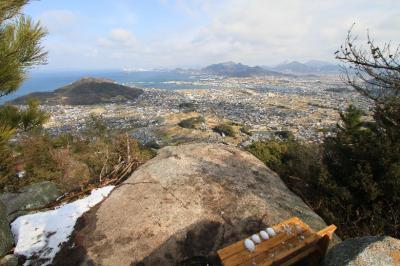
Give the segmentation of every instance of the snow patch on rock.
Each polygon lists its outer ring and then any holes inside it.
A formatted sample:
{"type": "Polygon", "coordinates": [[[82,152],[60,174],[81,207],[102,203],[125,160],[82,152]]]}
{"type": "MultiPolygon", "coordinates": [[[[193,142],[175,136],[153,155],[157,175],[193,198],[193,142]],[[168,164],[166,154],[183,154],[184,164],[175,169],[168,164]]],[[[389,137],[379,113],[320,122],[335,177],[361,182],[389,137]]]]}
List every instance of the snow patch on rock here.
{"type": "Polygon", "coordinates": [[[27,260],[24,265],[29,265],[33,263],[33,260],[38,262],[42,265],[47,265],[51,263],[54,257],[60,249],[62,243],[66,242],[73,231],[76,221],[81,215],[100,202],[113,190],[114,186],[105,187],[93,190],[89,196],[61,206],[53,210],[31,214],[19,217],[11,225],[12,231],[16,246],[13,254],[25,256],[27,260]]]}

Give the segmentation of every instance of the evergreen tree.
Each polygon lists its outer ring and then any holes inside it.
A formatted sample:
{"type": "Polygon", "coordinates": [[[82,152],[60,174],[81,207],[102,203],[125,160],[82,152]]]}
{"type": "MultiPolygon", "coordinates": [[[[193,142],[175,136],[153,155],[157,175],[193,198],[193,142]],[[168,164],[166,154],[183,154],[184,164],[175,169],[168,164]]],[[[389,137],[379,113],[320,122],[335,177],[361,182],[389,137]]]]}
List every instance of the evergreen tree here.
{"type": "Polygon", "coordinates": [[[343,238],[369,235],[384,234],[400,238],[400,49],[391,50],[390,45],[385,45],[381,48],[376,46],[372,40],[367,41],[367,48],[358,45],[349,32],[346,42],[336,54],[338,59],[344,62],[347,84],[372,102],[372,115],[351,105],[341,115],[333,136],[326,138],[322,145],[311,145],[294,140],[259,142],[254,143],[247,149],[264,162],[281,176],[290,189],[302,197],[326,222],[338,224],[338,233],[343,238]]]}
{"type": "Polygon", "coordinates": [[[35,65],[45,63],[46,55],[40,42],[46,34],[46,33],[39,23],[35,23],[29,18],[20,14],[21,8],[29,2],[28,0],[9,0],[0,2],[0,89],[0,97],[8,94],[14,91],[19,87],[26,77],[26,71],[31,67],[35,65]]]}
{"type": "MultiPolygon", "coordinates": [[[[27,4],[30,0],[8,0],[0,2],[0,97],[4,96],[18,89],[26,77],[27,72],[32,66],[45,63],[46,55],[40,42],[46,34],[45,30],[41,27],[39,23],[35,23],[29,18],[20,13],[23,6],[27,4]]],[[[11,136],[14,131],[21,128],[26,130],[39,124],[44,121],[44,114],[39,111],[37,103],[31,102],[27,111],[21,113],[17,108],[10,106],[2,106],[0,109],[0,144],[5,142],[11,136]]]]}
{"type": "MultiPolygon", "coordinates": [[[[39,25],[21,13],[21,10],[30,0],[8,0],[6,1],[0,1],[0,98],[17,90],[26,78],[27,71],[35,65],[46,63],[46,53],[40,43],[47,32],[39,25]]],[[[6,161],[10,158],[7,143],[10,138],[19,130],[26,131],[41,126],[48,116],[39,109],[39,104],[35,101],[29,101],[27,109],[21,110],[13,106],[9,105],[0,106],[0,174],[6,167],[6,161]]]]}
{"type": "MultiPolygon", "coordinates": [[[[345,63],[348,84],[373,102],[372,121],[363,118],[363,112],[351,105],[346,112],[341,114],[341,121],[337,127],[336,136],[325,139],[324,162],[330,175],[329,182],[331,196],[327,198],[330,213],[341,223],[345,224],[348,229],[352,228],[370,234],[388,234],[399,237],[400,233],[400,94],[400,55],[398,50],[392,50],[389,44],[379,47],[368,37],[367,48],[360,46],[356,43],[356,38],[352,37],[350,31],[345,43],[337,53],[337,58],[345,63]]],[[[358,234],[347,229],[347,234],[352,235],[358,234]]]]}

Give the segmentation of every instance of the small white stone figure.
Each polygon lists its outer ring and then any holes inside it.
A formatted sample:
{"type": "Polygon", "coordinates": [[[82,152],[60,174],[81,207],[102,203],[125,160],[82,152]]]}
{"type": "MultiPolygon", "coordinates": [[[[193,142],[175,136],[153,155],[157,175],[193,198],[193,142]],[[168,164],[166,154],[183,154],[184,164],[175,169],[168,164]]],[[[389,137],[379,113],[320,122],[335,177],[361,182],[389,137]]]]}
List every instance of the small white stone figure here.
{"type": "Polygon", "coordinates": [[[261,233],[259,233],[262,239],[264,240],[268,240],[269,238],[269,236],[267,232],[263,230],[261,231],[259,232],[261,233]]]}
{"type": "Polygon", "coordinates": [[[255,245],[253,241],[249,239],[246,239],[244,242],[244,244],[247,250],[249,250],[251,252],[255,251],[255,245]]]}
{"type": "Polygon", "coordinates": [[[257,234],[253,234],[251,237],[251,240],[256,244],[257,244],[261,243],[261,239],[260,238],[257,234]]]}
{"type": "Polygon", "coordinates": [[[272,237],[276,236],[276,233],[273,228],[270,227],[266,229],[266,231],[270,237],[272,237]]]}

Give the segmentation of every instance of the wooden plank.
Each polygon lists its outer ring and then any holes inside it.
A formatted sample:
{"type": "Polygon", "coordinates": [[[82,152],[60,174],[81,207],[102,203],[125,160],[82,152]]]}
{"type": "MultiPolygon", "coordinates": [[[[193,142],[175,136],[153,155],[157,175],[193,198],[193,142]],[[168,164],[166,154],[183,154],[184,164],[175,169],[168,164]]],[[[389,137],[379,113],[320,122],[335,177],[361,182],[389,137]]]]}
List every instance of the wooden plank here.
{"type": "Polygon", "coordinates": [[[281,234],[269,240],[262,243],[257,246],[255,251],[254,252],[250,252],[246,250],[242,250],[239,252],[229,257],[223,261],[223,265],[226,266],[233,266],[240,265],[245,262],[250,260],[256,256],[263,253],[268,250],[280,244],[281,242],[286,240],[292,237],[286,234],[281,234]]]}
{"type": "Polygon", "coordinates": [[[290,251],[289,250],[281,253],[275,259],[272,264],[260,264],[263,265],[291,265],[284,263],[291,258],[290,254],[300,254],[304,253],[303,256],[297,257],[298,261],[308,255],[314,252],[318,251],[318,252],[322,251],[324,253],[319,255],[324,256],[326,250],[321,250],[324,248],[319,246],[319,242],[327,237],[331,239],[334,231],[336,230],[336,225],[330,225],[309,237],[304,239],[303,243],[300,243],[297,245],[290,251]]]}
{"type": "MultiPolygon", "coordinates": [[[[280,245],[284,242],[289,240],[299,235],[299,234],[303,234],[308,231],[303,231],[308,228],[302,227],[302,232],[300,232],[296,229],[296,225],[302,226],[299,222],[292,223],[286,224],[292,227],[292,233],[288,234],[284,232],[280,233],[276,236],[268,240],[262,242],[256,246],[256,250],[254,252],[250,252],[244,248],[239,252],[227,258],[222,262],[226,266],[236,265],[240,265],[247,262],[271,249],[280,245]]],[[[313,234],[310,231],[309,234],[313,234]]]]}
{"type": "Polygon", "coordinates": [[[241,266],[262,265],[273,265],[275,261],[280,259],[280,255],[284,253],[290,254],[295,251],[296,247],[300,245],[304,242],[304,239],[308,238],[316,234],[312,232],[307,231],[303,233],[295,236],[291,235],[291,238],[268,250],[254,257],[245,263],[239,265],[241,266]]]}
{"type": "Polygon", "coordinates": [[[323,256],[324,256],[327,250],[331,239],[332,239],[334,231],[338,228],[334,225],[331,225],[326,228],[316,233],[321,236],[321,238],[318,242],[318,246],[320,255],[323,256]]]}
{"type": "Polygon", "coordinates": [[[332,237],[333,233],[337,226],[331,225],[316,233],[306,224],[296,217],[294,217],[272,227],[278,235],[270,239],[262,241],[260,244],[256,245],[256,250],[253,252],[248,251],[244,245],[244,240],[239,241],[218,251],[218,254],[224,266],[235,266],[239,265],[243,266],[258,265],[290,265],[312,254],[319,257],[324,255],[329,241],[332,237]],[[291,226],[289,233],[283,229],[287,226],[291,226]],[[297,229],[301,226],[301,230],[297,229]]]}
{"type": "Polygon", "coordinates": [[[272,262],[270,261],[269,263],[267,262],[260,265],[279,265],[283,264],[286,260],[290,258],[289,256],[292,254],[296,254],[297,252],[301,253],[303,250],[308,249],[314,249],[314,246],[309,244],[315,242],[319,240],[319,236],[315,234],[314,234],[307,238],[303,241],[299,243],[289,250],[284,251],[280,253],[274,258],[272,262]]]}
{"type": "MultiPolygon", "coordinates": [[[[229,257],[244,250],[245,250],[244,244],[244,240],[241,240],[229,246],[219,250],[218,254],[220,258],[222,262],[223,261],[229,257]]],[[[303,223],[298,217],[293,217],[281,223],[271,227],[276,231],[280,231],[282,227],[286,224],[299,223],[303,228],[305,225],[306,229],[308,226],[303,223]]]]}
{"type": "MultiPolygon", "coordinates": [[[[229,257],[244,250],[248,251],[244,248],[244,240],[241,240],[225,248],[218,250],[218,254],[221,260],[224,260],[229,257]]],[[[280,231],[285,224],[289,224],[293,223],[300,224],[304,229],[305,225],[307,227],[298,217],[292,217],[292,218],[272,227],[276,232],[280,231]]]]}
{"type": "MultiPolygon", "coordinates": [[[[265,251],[260,254],[251,257],[245,262],[236,265],[244,266],[261,265],[290,265],[295,262],[300,260],[314,252],[319,251],[321,249],[317,246],[317,242],[322,239],[322,238],[332,234],[336,227],[335,226],[331,226],[322,230],[317,233],[306,231],[302,234],[294,236],[280,244],[265,251]],[[301,238],[302,235],[305,238],[301,238]]],[[[321,257],[324,254],[320,254],[321,257]]]]}
{"type": "Polygon", "coordinates": [[[332,238],[334,231],[338,228],[333,224],[317,232],[316,234],[322,237],[323,236],[327,235],[330,239],[332,238]]]}
{"type": "Polygon", "coordinates": [[[285,262],[281,263],[280,266],[290,266],[296,263],[309,256],[313,253],[316,252],[317,248],[318,247],[314,246],[312,247],[307,249],[301,252],[288,260],[285,260],[285,262]]]}

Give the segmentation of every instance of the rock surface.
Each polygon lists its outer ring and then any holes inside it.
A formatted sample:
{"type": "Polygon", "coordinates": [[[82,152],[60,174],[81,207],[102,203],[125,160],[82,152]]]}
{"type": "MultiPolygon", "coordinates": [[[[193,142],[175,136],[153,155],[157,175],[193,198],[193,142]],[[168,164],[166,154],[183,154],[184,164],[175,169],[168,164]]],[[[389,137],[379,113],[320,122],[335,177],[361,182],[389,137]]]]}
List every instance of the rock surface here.
{"type": "Polygon", "coordinates": [[[7,217],[6,208],[4,204],[0,202],[0,257],[3,256],[9,252],[13,246],[13,238],[9,224],[7,217]]]}
{"type": "Polygon", "coordinates": [[[65,248],[56,259],[56,265],[68,258],[78,264],[83,261],[97,265],[174,265],[188,259],[192,259],[214,261],[217,250],[264,228],[268,225],[273,225],[293,216],[297,216],[310,225],[313,229],[318,230],[326,226],[323,220],[317,215],[298,197],[288,190],[279,177],[251,154],[230,146],[200,143],[164,148],[159,151],[157,156],[141,167],[109,196],[99,207],[83,216],[72,239],[73,244],[71,249],[65,248]]]}
{"type": "Polygon", "coordinates": [[[16,193],[8,193],[0,194],[0,201],[3,202],[6,207],[6,211],[8,219],[8,222],[11,222],[18,217],[22,215],[27,214],[29,209],[39,208],[44,206],[61,196],[61,192],[57,188],[55,184],[51,182],[46,181],[33,184],[25,187],[16,193]]]}
{"type": "Polygon", "coordinates": [[[17,266],[18,264],[18,258],[16,256],[12,255],[6,255],[6,256],[0,259],[0,266],[17,266]]]}
{"type": "Polygon", "coordinates": [[[366,236],[368,237],[363,237],[346,240],[332,248],[325,257],[324,266],[396,266],[400,265],[400,240],[391,237],[377,236],[366,236]]]}

